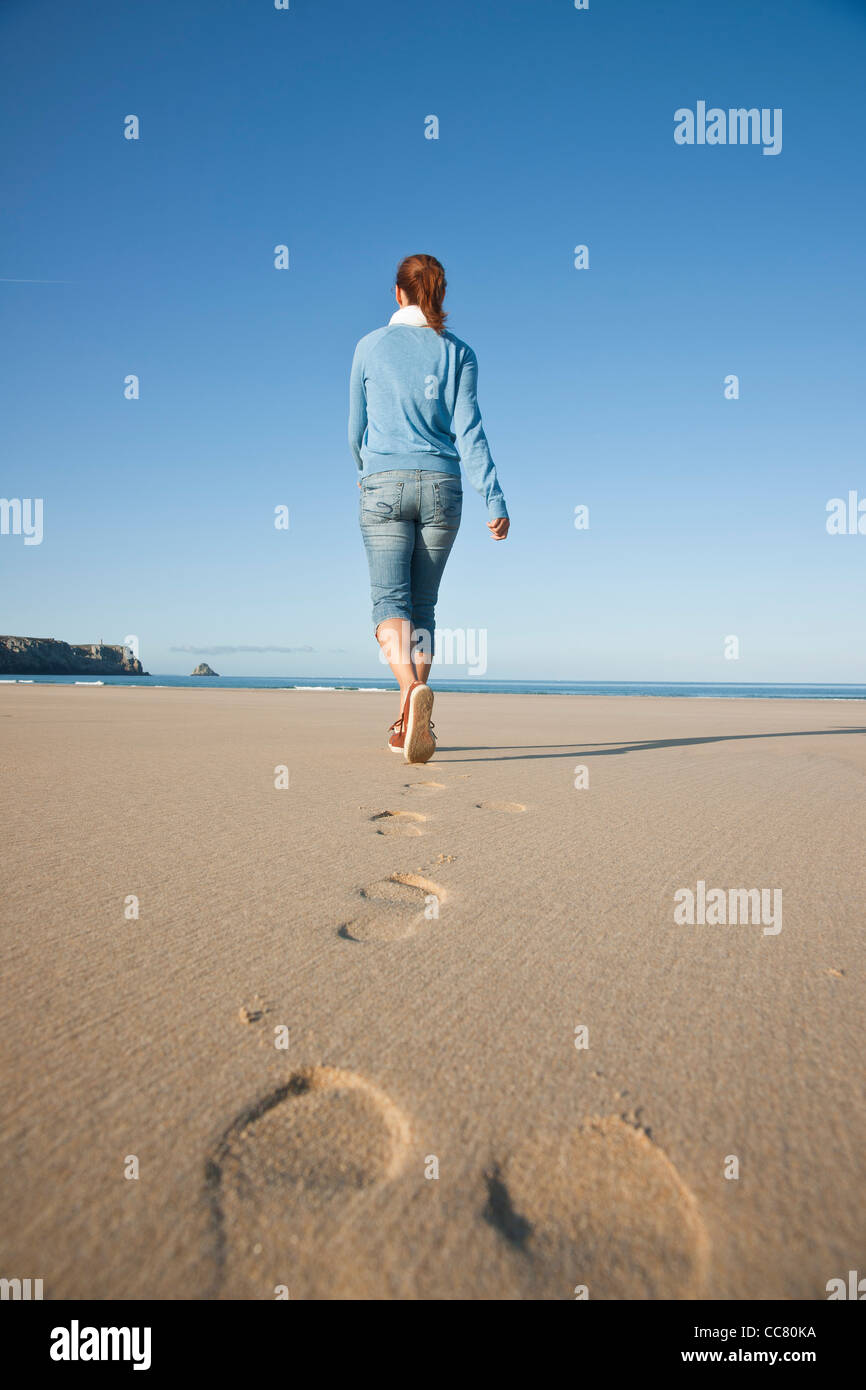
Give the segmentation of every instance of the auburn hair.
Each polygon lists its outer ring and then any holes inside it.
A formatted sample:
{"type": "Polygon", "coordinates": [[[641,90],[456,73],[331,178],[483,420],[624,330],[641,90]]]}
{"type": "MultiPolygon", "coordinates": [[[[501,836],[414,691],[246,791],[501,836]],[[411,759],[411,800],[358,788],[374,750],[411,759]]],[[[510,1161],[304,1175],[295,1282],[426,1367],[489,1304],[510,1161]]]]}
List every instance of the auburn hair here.
{"type": "Polygon", "coordinates": [[[408,256],[398,266],[395,285],[406,293],[409,303],[420,308],[432,328],[440,335],[443,331],[447,315],[442,309],[447,283],[443,266],[434,256],[422,253],[408,256]]]}

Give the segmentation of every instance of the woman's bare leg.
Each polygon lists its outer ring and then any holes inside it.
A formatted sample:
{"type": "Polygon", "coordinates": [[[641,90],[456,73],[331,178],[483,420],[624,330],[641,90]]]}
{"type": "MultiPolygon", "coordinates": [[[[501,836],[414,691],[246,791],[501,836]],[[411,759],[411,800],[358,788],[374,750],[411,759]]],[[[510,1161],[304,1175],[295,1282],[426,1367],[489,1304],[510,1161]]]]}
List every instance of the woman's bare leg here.
{"type": "Polygon", "coordinates": [[[425,628],[415,627],[413,633],[413,641],[412,658],[418,681],[426,684],[430,672],[432,661],[432,634],[425,628]]]}
{"type": "Polygon", "coordinates": [[[421,677],[416,676],[416,669],[412,659],[411,640],[412,625],[408,620],[395,618],[385,620],[377,626],[376,637],[400,688],[400,712],[402,712],[405,696],[413,682],[421,677]]]}

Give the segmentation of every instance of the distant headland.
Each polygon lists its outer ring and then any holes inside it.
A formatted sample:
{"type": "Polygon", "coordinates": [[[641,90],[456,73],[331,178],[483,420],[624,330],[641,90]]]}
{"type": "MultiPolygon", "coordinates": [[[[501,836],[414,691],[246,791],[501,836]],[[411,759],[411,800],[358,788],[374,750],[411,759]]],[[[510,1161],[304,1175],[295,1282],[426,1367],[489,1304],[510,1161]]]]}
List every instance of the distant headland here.
{"type": "Polygon", "coordinates": [[[37,638],[0,635],[0,673],[18,675],[149,675],[143,669],[140,661],[134,656],[130,647],[100,643],[73,645],[51,638],[37,638]]]}

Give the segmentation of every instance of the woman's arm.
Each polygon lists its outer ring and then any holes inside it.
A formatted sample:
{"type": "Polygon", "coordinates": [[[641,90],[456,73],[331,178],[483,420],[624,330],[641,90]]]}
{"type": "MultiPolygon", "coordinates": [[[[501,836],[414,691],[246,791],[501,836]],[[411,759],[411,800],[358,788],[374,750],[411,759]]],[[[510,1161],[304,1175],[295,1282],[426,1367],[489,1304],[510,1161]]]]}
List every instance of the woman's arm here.
{"type": "MultiPolygon", "coordinates": [[[[469,481],[485,500],[490,520],[507,519],[508,513],[484,431],[477,399],[477,360],[473,351],[468,348],[460,368],[453,422],[457,448],[469,481]]],[[[492,528],[495,538],[503,538],[492,528]]]]}

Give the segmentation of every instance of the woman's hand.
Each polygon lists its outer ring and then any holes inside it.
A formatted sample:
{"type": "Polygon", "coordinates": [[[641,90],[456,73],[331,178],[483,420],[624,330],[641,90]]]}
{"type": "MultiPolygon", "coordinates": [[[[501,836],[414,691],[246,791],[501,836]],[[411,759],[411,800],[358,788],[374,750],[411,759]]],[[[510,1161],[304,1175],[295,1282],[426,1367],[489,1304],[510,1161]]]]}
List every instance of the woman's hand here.
{"type": "Polygon", "coordinates": [[[507,537],[510,525],[510,521],[508,517],[503,517],[487,521],[487,525],[491,532],[492,538],[497,541],[503,540],[507,537]]]}

